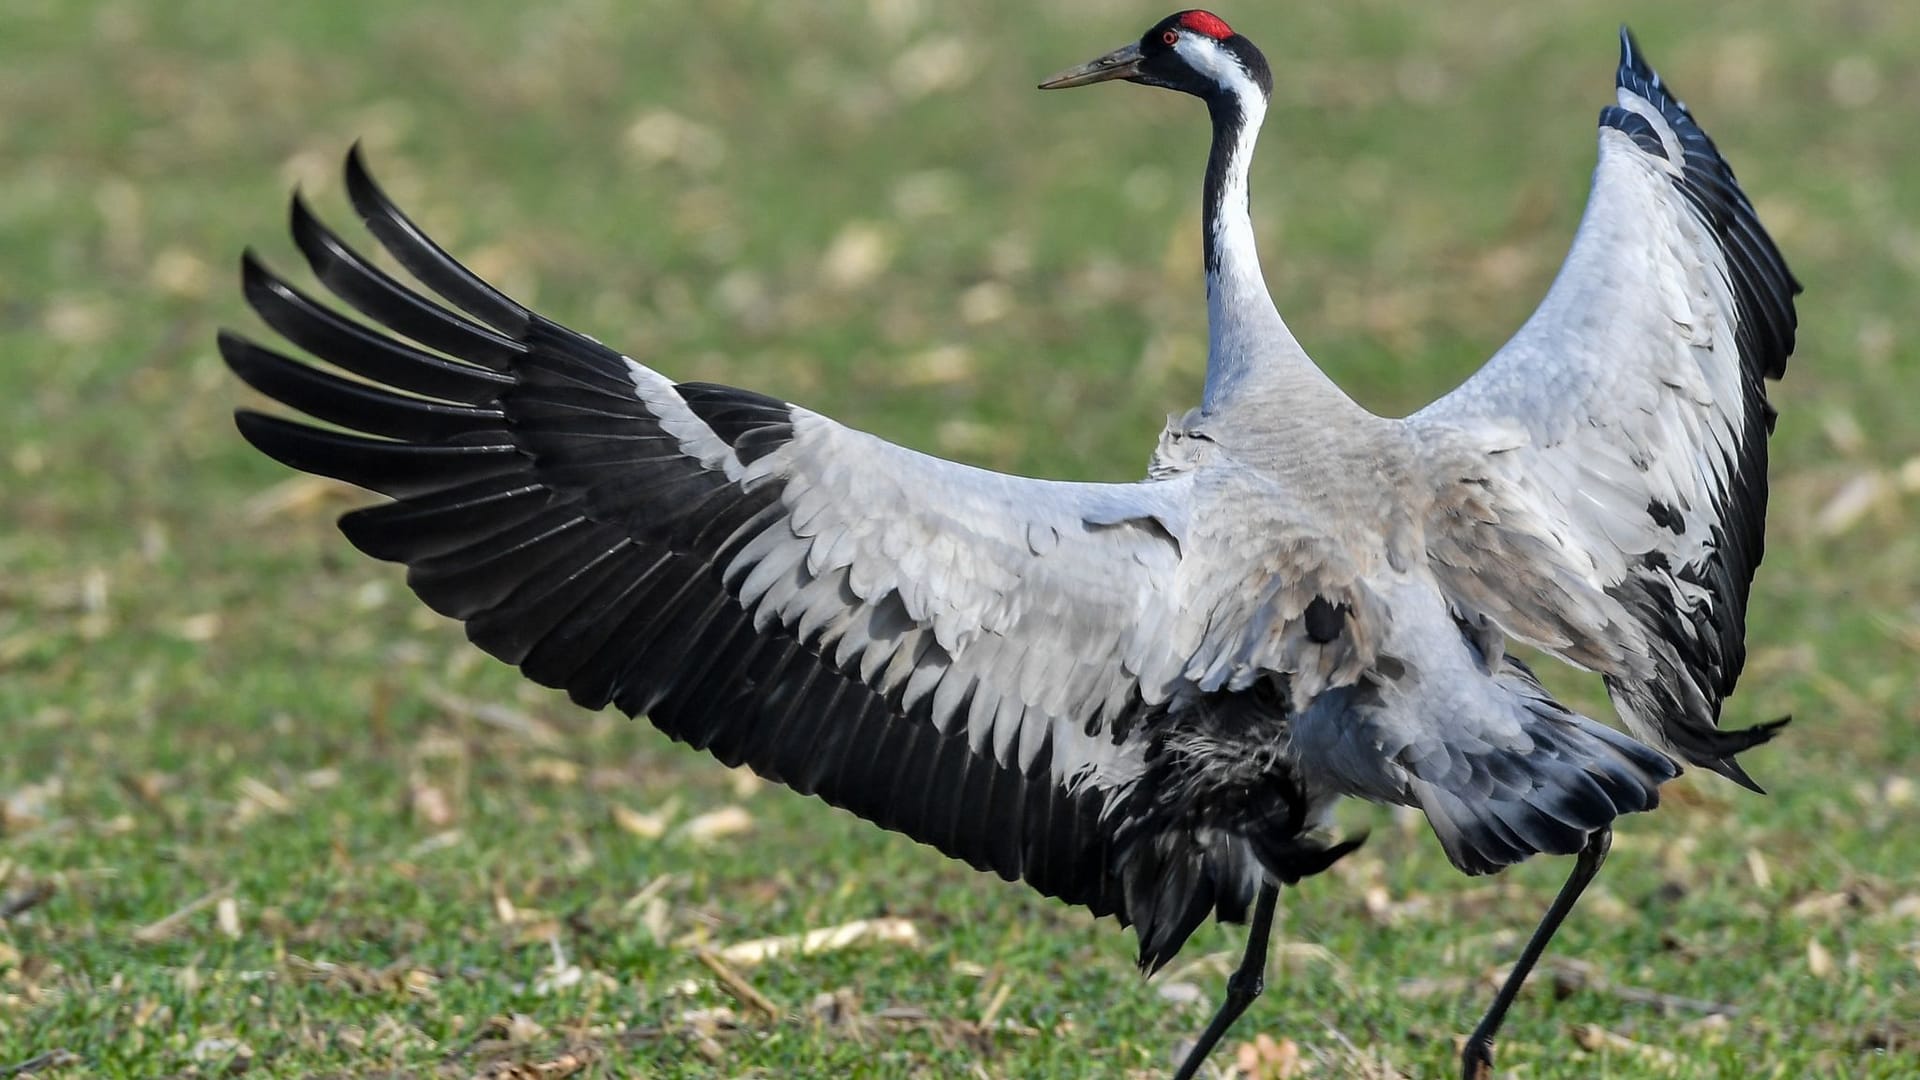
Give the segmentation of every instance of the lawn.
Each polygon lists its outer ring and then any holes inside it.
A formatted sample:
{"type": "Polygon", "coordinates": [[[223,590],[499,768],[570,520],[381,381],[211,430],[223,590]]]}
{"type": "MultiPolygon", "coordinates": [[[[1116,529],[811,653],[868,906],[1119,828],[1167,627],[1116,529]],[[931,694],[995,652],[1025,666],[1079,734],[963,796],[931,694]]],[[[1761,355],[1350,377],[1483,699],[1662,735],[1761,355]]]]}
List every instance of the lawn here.
{"type": "MultiPolygon", "coordinates": [[[[1164,415],[1194,402],[1205,357],[1196,201],[1208,130],[1194,101],[1127,86],[1038,95],[1037,78],[1125,41],[1165,11],[1142,4],[795,0],[257,5],[9,0],[0,16],[0,1076],[1159,1076],[1203,1024],[1244,935],[1209,925],[1156,981],[1135,974],[1132,935],[672,745],[642,722],[581,711],[485,657],[409,595],[397,568],[358,557],[331,524],[365,496],[293,475],[245,447],[229,420],[244,395],[213,351],[216,327],[260,331],[238,296],[237,257],[248,244],[291,273],[283,200],[295,184],[344,229],[339,163],[356,138],[391,192],[455,252],[525,301],[674,375],[761,388],[913,446],[1000,469],[1084,478],[1138,477],[1164,415]],[[767,949],[764,940],[850,925],[822,949],[767,949]]],[[[1275,298],[1310,351],[1369,407],[1404,413],[1456,383],[1518,326],[1547,285],[1580,213],[1623,18],[1728,154],[1807,290],[1774,445],[1773,511],[1732,725],[1794,715],[1782,739],[1747,759],[1767,798],[1700,774],[1673,784],[1659,813],[1623,821],[1612,859],[1509,1021],[1499,1059],[1510,1077],[1914,1076],[1920,1073],[1920,348],[1909,331],[1920,280],[1919,5],[1818,0],[1721,5],[1368,1],[1347,5],[1241,5],[1221,12],[1267,49],[1277,80],[1253,200],[1275,298]]],[[[1449,1076],[1456,1046],[1567,868],[1543,858],[1493,880],[1457,876],[1418,819],[1352,807],[1373,840],[1332,872],[1285,894],[1270,986],[1215,1060],[1262,1077],[1449,1076]]],[[[1605,709],[1594,684],[1566,677],[1555,685],[1588,709],[1605,709]]]]}

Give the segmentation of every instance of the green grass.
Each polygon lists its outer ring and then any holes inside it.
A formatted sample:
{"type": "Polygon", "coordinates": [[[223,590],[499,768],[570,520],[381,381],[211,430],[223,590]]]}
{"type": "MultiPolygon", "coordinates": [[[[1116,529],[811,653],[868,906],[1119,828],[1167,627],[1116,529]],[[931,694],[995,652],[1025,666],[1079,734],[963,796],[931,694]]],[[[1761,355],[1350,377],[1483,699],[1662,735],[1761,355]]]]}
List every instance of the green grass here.
{"type": "MultiPolygon", "coordinates": [[[[998,468],[1080,477],[1136,477],[1163,415],[1193,401],[1204,359],[1195,201],[1206,133],[1194,102],[1127,87],[1038,96],[1036,77],[1117,44],[1165,12],[1146,5],[715,3],[164,5],[14,0],[0,24],[0,911],[0,1067],[63,1050],[39,1075],[510,1076],[1153,1076],[1202,1024],[1241,932],[1205,927],[1170,976],[1144,984],[1131,968],[1131,935],[674,747],[642,723],[583,713],[480,655],[333,532],[338,489],[297,481],[241,444],[227,417],[242,396],[211,349],[216,325],[250,328],[232,267],[244,244],[291,270],[281,202],[293,181],[344,222],[336,165],[356,137],[396,196],[456,251],[530,302],[679,376],[735,382],[792,397],[891,438],[998,468]],[[782,1015],[770,1023],[733,1000],[696,951],[878,916],[911,920],[918,945],[864,945],[740,968],[782,1015]],[[874,279],[833,284],[821,259],[870,233],[889,256],[874,279]],[[679,830],[691,817],[741,806],[751,828],[703,843],[679,830]],[[726,1006],[743,1022],[703,1036],[687,1014],[726,1006]],[[651,840],[620,823],[666,807],[669,831],[651,840]],[[550,988],[556,946],[581,979],[550,988]],[[1201,1003],[1163,999],[1166,982],[1196,984],[1201,1003]]],[[[1920,270],[1920,160],[1912,134],[1920,7],[1764,0],[1720,16],[1655,4],[1368,3],[1227,9],[1273,58],[1278,87],[1256,178],[1255,208],[1277,301],[1319,360],[1374,408],[1409,410],[1455,383],[1519,324],[1546,286],[1579,213],[1622,17],[1728,152],[1807,289],[1799,352],[1782,387],[1769,550],[1753,600],[1752,663],[1729,722],[1797,716],[1778,745],[1751,755],[1770,798],[1690,775],[1656,814],[1624,822],[1614,858],[1510,1021],[1499,1054],[1508,1076],[1911,1076],[1920,1070],[1920,495],[1920,354],[1908,331],[1920,270]],[[1649,1005],[1636,988],[1738,1006],[1726,1021],[1649,1005]],[[1847,490],[1872,494],[1851,521],[1834,509],[1847,490]]],[[[1294,1041],[1308,1075],[1439,1075],[1566,866],[1543,859],[1489,882],[1456,876],[1422,824],[1355,807],[1368,848],[1286,897],[1273,987],[1233,1035],[1294,1041]]]]}

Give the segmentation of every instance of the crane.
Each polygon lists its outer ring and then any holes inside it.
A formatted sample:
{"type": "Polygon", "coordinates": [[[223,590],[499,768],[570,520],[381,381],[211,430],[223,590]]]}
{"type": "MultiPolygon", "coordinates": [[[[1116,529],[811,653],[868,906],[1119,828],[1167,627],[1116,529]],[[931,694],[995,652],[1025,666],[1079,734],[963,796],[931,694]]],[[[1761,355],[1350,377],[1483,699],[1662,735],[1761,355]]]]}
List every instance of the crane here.
{"type": "Polygon", "coordinates": [[[1315,365],[1281,319],[1260,273],[1248,177],[1273,79],[1262,52],[1215,14],[1191,9],[1166,17],[1133,42],[1040,84],[1055,89],[1122,80],[1200,97],[1212,122],[1201,222],[1210,341],[1201,405],[1169,423],[1141,482],[1065,482],[1005,475],[920,454],[754,390],[674,378],[520,305],[457,262],[381,192],[356,147],[346,162],[346,193],[372,236],[422,287],[408,286],[360,254],[294,196],[290,229],[315,277],[356,319],[244,255],[243,295],[269,328],[343,375],[223,330],[219,349],[240,380],[331,429],[243,408],[236,419],[244,438],[275,459],[388,497],[339,521],[349,541],[372,557],[406,564],[408,585],[481,648],[585,707],[643,715],[668,735],[993,873],[1135,928],[1143,972],[1161,969],[1208,916],[1251,923],[1247,946],[1217,1011],[1175,1075],[1187,1080],[1259,992],[1279,889],[1324,871],[1365,839],[1337,835],[1331,812],[1346,797],[1418,808],[1459,871],[1490,874],[1536,854],[1574,855],[1573,869],[1461,1053],[1467,1078],[1491,1073],[1494,1037],[1524,979],[1607,855],[1615,818],[1656,807],[1661,786],[1692,764],[1759,791],[1736,755],[1770,739],[1785,720],[1729,731],[1718,723],[1743,664],[1746,600],[1762,550],[1771,408],[1763,380],[1780,378],[1794,343],[1798,286],[1720,153],[1622,29],[1615,98],[1599,115],[1599,155],[1587,209],[1561,273],[1517,335],[1465,383],[1409,417],[1364,410],[1315,365]],[[1548,694],[1513,642],[1601,674],[1626,733],[1574,712],[1548,694]]]}

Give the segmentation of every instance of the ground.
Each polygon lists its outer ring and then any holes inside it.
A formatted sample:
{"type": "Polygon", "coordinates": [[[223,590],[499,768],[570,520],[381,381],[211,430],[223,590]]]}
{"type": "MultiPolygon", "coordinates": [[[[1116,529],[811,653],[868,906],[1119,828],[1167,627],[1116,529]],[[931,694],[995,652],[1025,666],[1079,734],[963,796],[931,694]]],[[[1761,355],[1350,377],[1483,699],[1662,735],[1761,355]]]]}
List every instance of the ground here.
{"type": "MultiPolygon", "coordinates": [[[[282,201],[295,183],[345,227],[337,165],[356,138],[396,196],[464,258],[523,299],[680,377],[733,382],[789,397],[908,444],[1001,469],[1111,480],[1139,475],[1163,416],[1194,401],[1204,357],[1196,204],[1207,129],[1194,101],[1124,85],[1039,95],[1036,80],[1126,40],[1165,12],[1142,4],[626,2],[243,5],[12,0],[0,20],[0,918],[0,1076],[1156,1076],[1204,1022],[1242,932],[1207,926],[1155,982],[1136,976],[1129,934],[673,746],[638,720],[582,712],[482,656],[408,595],[398,570],[352,553],[330,522],[365,497],[292,475],[246,448],[228,420],[243,395],[213,352],[217,325],[258,331],[237,292],[242,247],[292,271],[282,201]],[[863,921],[823,949],[769,954],[753,942],[863,921]]],[[[1254,209],[1277,302],[1318,359],[1371,408],[1404,412],[1451,386],[1504,339],[1545,289],[1580,211],[1623,17],[1727,152],[1807,289],[1799,350],[1781,387],[1768,553],[1753,596],[1752,658],[1728,722],[1796,717],[1779,742],[1748,757],[1768,797],[1690,774],[1656,813],[1623,821],[1613,858],[1508,1023],[1499,1058],[1510,1076],[1910,1076],[1920,1064],[1920,447],[1920,350],[1909,333],[1920,253],[1911,102],[1920,98],[1920,6],[1766,0],[1717,11],[1641,3],[1242,5],[1222,12],[1269,51],[1277,89],[1255,176],[1254,209]]],[[[1457,876],[1419,821],[1354,807],[1365,850],[1286,896],[1270,988],[1216,1059],[1258,1077],[1439,1076],[1567,865],[1545,858],[1491,880],[1457,876]]],[[[1574,677],[1557,685],[1596,710],[1595,687],[1574,677]]]]}

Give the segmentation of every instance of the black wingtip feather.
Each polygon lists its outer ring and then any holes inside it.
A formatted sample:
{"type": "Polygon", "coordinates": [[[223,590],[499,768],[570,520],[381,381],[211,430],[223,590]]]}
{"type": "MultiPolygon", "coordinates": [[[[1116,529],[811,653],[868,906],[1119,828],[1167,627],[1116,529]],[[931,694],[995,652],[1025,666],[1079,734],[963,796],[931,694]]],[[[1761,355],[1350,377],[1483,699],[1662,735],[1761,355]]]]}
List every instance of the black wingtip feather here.
{"type": "Polygon", "coordinates": [[[370,435],[424,442],[444,442],[485,430],[504,428],[505,415],[497,409],[480,409],[393,394],[372,384],[340,379],[254,343],[230,331],[220,331],[217,340],[220,353],[234,374],[255,390],[312,417],[370,435]]]}
{"type": "Polygon", "coordinates": [[[483,366],[499,369],[528,352],[525,343],[458,315],[399,283],[365,259],[324,224],[296,190],[289,204],[289,227],[294,240],[316,277],[336,296],[389,329],[423,345],[483,366]]]}
{"type": "Polygon", "coordinates": [[[494,329],[515,337],[523,336],[536,316],[464,266],[415,224],[380,188],[366,165],[360,144],[356,142],[348,154],[344,169],[348,198],[373,236],[407,271],[447,300],[494,329]]]}
{"type": "Polygon", "coordinates": [[[396,340],[367,325],[347,318],[285,282],[249,250],[241,257],[243,296],[261,319],[285,338],[337,367],[397,390],[468,404],[489,403],[515,380],[496,370],[439,357],[396,340]]]}
{"type": "Polygon", "coordinates": [[[260,451],[294,469],[341,480],[393,498],[405,498],[426,494],[451,486],[483,480],[516,469],[520,454],[511,444],[422,445],[367,438],[330,431],[250,410],[236,411],[236,424],[242,435],[260,451]]]}

